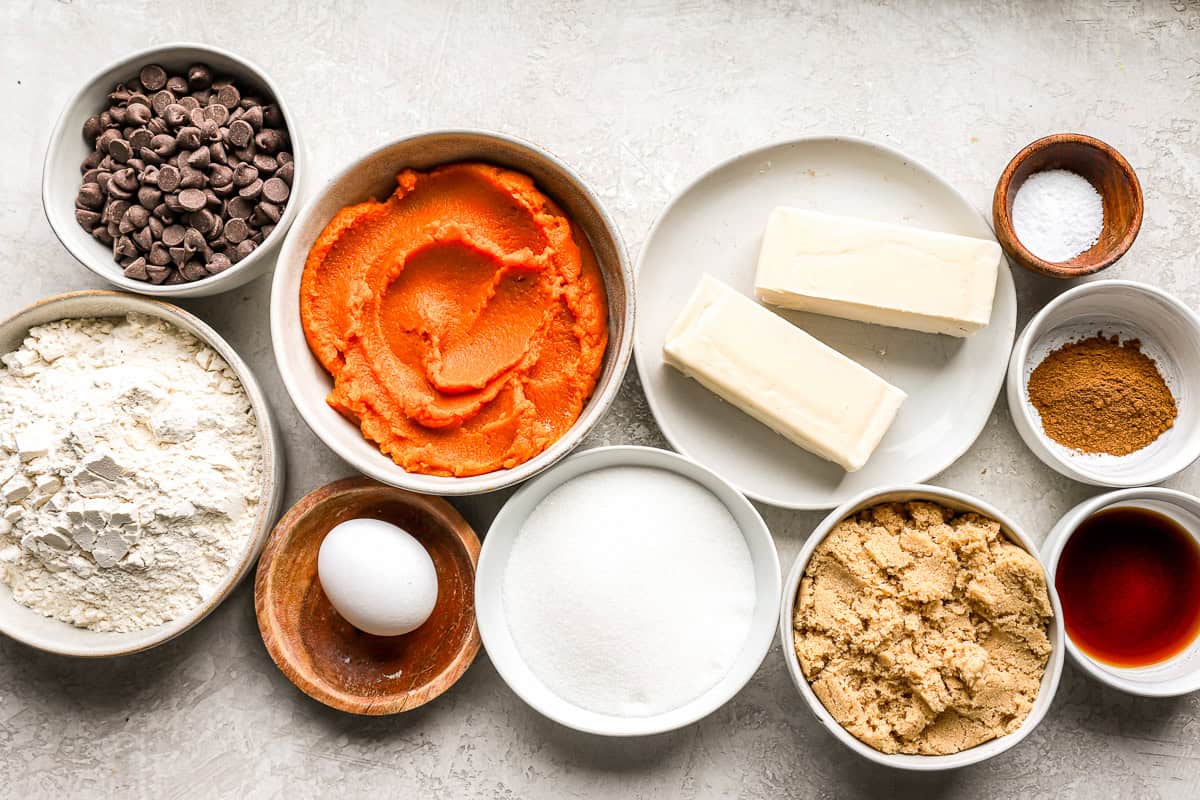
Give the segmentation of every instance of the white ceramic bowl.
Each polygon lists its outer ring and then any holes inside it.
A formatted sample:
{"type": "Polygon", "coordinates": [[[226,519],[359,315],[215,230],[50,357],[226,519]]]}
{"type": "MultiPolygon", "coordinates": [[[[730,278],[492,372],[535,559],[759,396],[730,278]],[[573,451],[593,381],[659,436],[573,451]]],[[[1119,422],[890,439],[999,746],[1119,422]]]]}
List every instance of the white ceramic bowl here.
{"type": "MultiPolygon", "coordinates": [[[[1157,487],[1125,489],[1106,493],[1081,502],[1065,514],[1048,535],[1042,547],[1049,581],[1054,582],[1059,560],[1066,542],[1082,522],[1101,510],[1122,507],[1139,507],[1155,511],[1175,521],[1200,543],[1200,499],[1179,491],[1157,487]]],[[[1158,664],[1134,668],[1112,666],[1095,660],[1080,650],[1066,632],[1066,647],[1073,661],[1083,670],[1097,680],[1121,691],[1144,697],[1166,697],[1182,695],[1200,690],[1200,637],[1179,654],[1158,664]]]]}
{"type": "Polygon", "coordinates": [[[45,214],[57,238],[78,261],[103,279],[125,290],[157,297],[185,297],[208,296],[233,289],[271,270],[281,242],[299,211],[307,170],[307,157],[297,122],[276,85],[259,66],[224,49],[199,43],[169,43],[136,52],[105,67],[89,79],[64,108],[50,137],[43,170],[42,199],[45,214]],[[295,171],[290,197],[274,230],[249,256],[221,273],[193,282],[162,286],[125,277],[121,267],[112,257],[111,247],[101,244],[79,226],[74,217],[75,199],[81,184],[80,163],[92,149],[82,136],[83,121],[105,109],[106,97],[116,84],[137,75],[141,67],[155,62],[170,70],[181,70],[198,61],[209,65],[218,73],[230,75],[278,105],[284,116],[292,143],[295,171]]]}
{"type": "Polygon", "coordinates": [[[1104,487],[1129,487],[1159,483],[1182,471],[1200,456],[1200,317],[1184,303],[1154,286],[1125,280],[1103,280],[1081,284],[1059,295],[1035,315],[1018,338],[1010,359],[1006,386],[1007,400],[1014,425],[1030,450],[1047,465],[1073,480],[1104,487]],[[1096,335],[1097,331],[1140,339],[1143,350],[1155,360],[1177,402],[1178,414],[1173,427],[1144,449],[1121,457],[1078,453],[1046,437],[1038,412],[1028,400],[1028,379],[1034,368],[1053,350],[1071,340],[1096,335]]]}
{"type": "Polygon", "coordinates": [[[1064,661],[1064,641],[1061,606],[1052,581],[1048,576],[1048,592],[1054,615],[1049,624],[1048,634],[1052,648],[1037,698],[1028,716],[1016,731],[955,754],[934,756],[882,753],[852,736],[831,716],[812,689],[804,674],[794,649],[793,626],[795,603],[801,580],[815,549],[838,523],[857,512],[880,503],[928,500],[959,511],[973,511],[998,521],[1009,539],[1037,558],[1037,545],[1014,521],[989,504],[964,493],[932,485],[916,484],[873,489],[852,498],[829,514],[808,537],[783,584],[783,593],[778,618],[779,634],[783,655],[794,684],[819,722],[836,738],[855,752],[872,761],[886,766],[915,771],[932,771],[954,769],[987,760],[1015,746],[1038,725],[1050,707],[1059,684],[1064,661]]]}
{"type": "Polygon", "coordinates": [[[764,521],[750,502],[716,474],[685,457],[669,451],[635,446],[612,446],[579,452],[517,491],[498,513],[484,541],[476,573],[476,614],[483,644],[496,670],[512,690],[539,713],[563,725],[587,733],[610,736],[639,736],[667,732],[696,722],[725,704],[749,681],[763,661],[773,637],[780,583],[779,563],[773,539],[764,521]],[[552,693],[530,669],[515,646],[503,608],[502,589],[508,558],[521,527],[535,507],[555,488],[584,473],[613,466],[643,466],[669,470],[691,479],[712,492],[728,508],[745,537],[753,563],[757,595],[750,631],[739,657],[724,678],[699,697],[674,710],[653,716],[632,718],[603,714],[577,706],[552,693]]]}
{"type": "Polygon", "coordinates": [[[441,495],[464,495],[493,491],[528,479],[569,453],[604,414],[619,389],[631,355],[635,311],[632,273],[618,229],[594,194],[560,160],[528,143],[496,133],[476,131],[444,131],[419,134],[383,146],[361,157],[328,182],[300,214],[281,251],[272,286],[271,331],[275,356],[285,387],[305,422],[324,443],[358,470],[382,482],[411,491],[441,495]],[[601,374],[591,397],[568,432],[539,455],[515,467],[467,477],[434,476],[407,472],[363,436],[359,428],[325,403],[333,380],[310,351],[300,320],[299,293],[306,258],[315,240],[338,210],[371,197],[385,197],[395,189],[395,176],[404,168],[426,169],[442,164],[465,160],[482,161],[524,172],[572,218],[589,237],[605,280],[609,310],[609,339],[601,374]]]}
{"type": "Polygon", "coordinates": [[[43,651],[82,657],[102,657],[134,653],[162,644],[194,626],[215,609],[253,567],[279,512],[284,486],[284,457],[278,432],[264,395],[252,372],[228,343],[197,317],[172,305],[152,299],[111,291],[94,290],[52,296],[24,309],[0,323],[0,353],[10,352],[19,346],[32,326],[67,318],[122,316],[132,311],[165,320],[196,337],[217,351],[235,372],[248,395],[257,420],[264,458],[260,503],[254,526],[233,568],[208,599],[188,613],[172,621],[140,631],[123,633],[86,630],[39,614],[15,602],[7,585],[0,583],[0,632],[43,651]]]}

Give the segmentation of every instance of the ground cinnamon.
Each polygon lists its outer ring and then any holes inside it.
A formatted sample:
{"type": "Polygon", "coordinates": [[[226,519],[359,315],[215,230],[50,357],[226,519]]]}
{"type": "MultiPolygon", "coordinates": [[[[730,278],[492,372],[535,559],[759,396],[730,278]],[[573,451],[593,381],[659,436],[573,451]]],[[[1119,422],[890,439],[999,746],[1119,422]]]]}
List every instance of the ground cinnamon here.
{"type": "Polygon", "coordinates": [[[1033,371],[1028,384],[1029,400],[1039,412],[1045,433],[1059,443],[1079,452],[1125,455],[1146,447],[1172,426],[1177,416],[1176,402],[1153,360],[1142,352],[1138,340],[1121,341],[1116,337],[1098,336],[1066,344],[1049,354],[1033,371]]]}

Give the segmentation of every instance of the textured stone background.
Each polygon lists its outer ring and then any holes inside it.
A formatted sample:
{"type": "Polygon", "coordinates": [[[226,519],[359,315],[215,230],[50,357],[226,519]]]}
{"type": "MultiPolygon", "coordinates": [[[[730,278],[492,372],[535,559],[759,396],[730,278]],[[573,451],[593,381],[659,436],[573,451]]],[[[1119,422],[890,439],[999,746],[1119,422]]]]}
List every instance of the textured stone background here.
{"type": "MultiPolygon", "coordinates": [[[[609,206],[635,255],[653,219],[668,198],[707,167],[752,146],[810,133],[856,133],[900,147],[945,176],[983,210],[1006,159],[1034,137],[1065,130],[1087,131],[1119,147],[1138,170],[1146,193],[1145,225],[1133,250],[1105,276],[1153,281],[1199,306],[1200,221],[1200,1],[1008,2],[981,0],[874,3],[691,2],[537,3],[62,2],[9,0],[0,7],[0,256],[5,281],[0,315],[57,292],[102,285],[58,246],[40,210],[40,167],[48,134],[62,105],[80,81],[111,59],[155,42],[196,38],[232,48],[265,65],[288,95],[322,179],[368,148],[417,130],[474,125],[530,138],[572,163],[609,206]]],[[[1069,666],[1046,722],[1020,746],[988,763],[948,775],[911,776],[873,767],[820,731],[787,678],[777,646],[737,699],[698,725],[649,740],[609,741],[564,730],[527,709],[501,682],[484,654],[446,697],[395,719],[361,719],[331,711],[299,694],[275,669],[258,638],[248,582],[200,627],[151,653],[103,662],[77,662],[0,640],[0,794],[8,796],[365,796],[374,790],[397,796],[650,798],[862,796],[1193,797],[1200,795],[1200,697],[1140,701],[1101,687],[1069,666]]],[[[1011,512],[1040,539],[1063,512],[1096,490],[1059,478],[1025,451],[1001,401],[977,444],[936,482],[977,494],[1011,512]]],[[[287,435],[288,501],[351,470],[311,435],[294,411],[275,373],[265,314],[269,285],[264,279],[230,296],[182,303],[218,327],[258,372],[287,435]]],[[[663,445],[632,369],[618,401],[588,442],[663,445]]],[[[763,508],[787,565],[821,515],[763,508]]],[[[1022,323],[1066,285],[1017,273],[1022,323]]],[[[482,532],[502,496],[458,503],[482,532]]],[[[1169,485],[1200,491],[1200,473],[1193,467],[1169,485]]]]}

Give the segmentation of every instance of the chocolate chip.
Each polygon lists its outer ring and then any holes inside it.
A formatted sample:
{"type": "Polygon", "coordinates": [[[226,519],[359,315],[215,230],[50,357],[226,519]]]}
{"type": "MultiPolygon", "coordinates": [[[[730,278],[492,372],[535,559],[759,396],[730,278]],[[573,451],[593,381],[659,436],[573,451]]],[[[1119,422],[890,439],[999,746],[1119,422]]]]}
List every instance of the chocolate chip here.
{"type": "Polygon", "coordinates": [[[100,222],[101,216],[99,213],[85,208],[77,208],[75,211],[75,217],[78,224],[86,230],[90,231],[100,222]]]}
{"type": "Polygon", "coordinates": [[[223,253],[215,253],[207,262],[205,266],[206,271],[210,274],[217,274],[224,271],[230,267],[232,263],[229,257],[223,253]]]}
{"type": "Polygon", "coordinates": [[[127,200],[117,200],[109,201],[105,206],[101,215],[101,222],[105,224],[119,223],[131,204],[127,200]]]}
{"type": "Polygon", "coordinates": [[[220,209],[223,201],[221,199],[211,188],[205,188],[204,191],[206,198],[206,207],[216,210],[220,209]]]}
{"type": "Polygon", "coordinates": [[[280,178],[276,177],[272,177],[263,183],[262,192],[264,197],[268,200],[274,203],[285,203],[290,193],[290,189],[287,183],[280,178]]]}
{"type": "Polygon", "coordinates": [[[175,95],[168,89],[162,89],[154,94],[151,98],[151,108],[154,113],[161,116],[165,108],[176,101],[175,95]]]}
{"type": "Polygon", "coordinates": [[[147,260],[151,265],[160,266],[164,266],[170,263],[170,256],[168,247],[160,241],[153,243],[147,256],[147,260]]]}
{"type": "Polygon", "coordinates": [[[249,200],[257,199],[261,193],[263,185],[263,181],[257,178],[249,184],[238,189],[238,195],[249,200]]]}
{"type": "Polygon", "coordinates": [[[149,220],[147,228],[150,231],[152,238],[156,240],[161,239],[165,227],[163,222],[156,216],[152,214],[149,220]]]}
{"type": "Polygon", "coordinates": [[[100,185],[95,183],[86,183],[81,186],[76,199],[77,205],[86,209],[90,209],[94,210],[102,207],[104,199],[100,185]]]}
{"type": "Polygon", "coordinates": [[[115,238],[110,234],[105,226],[99,226],[92,230],[92,236],[101,243],[107,245],[111,245],[115,238]]]}
{"type": "Polygon", "coordinates": [[[165,282],[173,270],[166,266],[157,265],[152,262],[147,265],[146,269],[150,281],[155,284],[161,284],[165,282]]]}
{"type": "Polygon", "coordinates": [[[154,135],[145,127],[136,129],[132,132],[129,138],[129,143],[135,152],[139,151],[144,148],[149,148],[154,135]]]}
{"type": "Polygon", "coordinates": [[[231,110],[237,107],[241,98],[240,92],[230,83],[219,88],[216,94],[217,102],[222,105],[231,110]]]}
{"type": "Polygon", "coordinates": [[[262,107],[258,105],[253,105],[246,108],[239,121],[248,123],[254,131],[258,131],[263,125],[264,120],[262,107]]]}
{"type": "Polygon", "coordinates": [[[164,118],[160,117],[154,117],[148,122],[146,127],[155,135],[169,133],[170,127],[164,118]]]}
{"type": "Polygon", "coordinates": [[[97,138],[95,145],[96,149],[102,153],[107,154],[109,144],[113,141],[121,138],[121,132],[113,128],[109,128],[101,132],[97,138]]]}
{"type": "Polygon", "coordinates": [[[274,223],[278,222],[282,214],[281,206],[271,202],[264,201],[259,203],[256,207],[256,212],[262,216],[264,220],[263,224],[274,223]]]}
{"type": "Polygon", "coordinates": [[[101,155],[98,151],[93,151],[86,156],[81,163],[81,171],[85,171],[93,169],[97,167],[101,160],[101,155]]]}
{"type": "Polygon", "coordinates": [[[168,76],[166,70],[158,64],[150,64],[143,67],[139,74],[139,79],[143,87],[151,92],[159,90],[166,86],[168,76]]]}
{"type": "Polygon", "coordinates": [[[207,200],[203,191],[195,188],[188,188],[179,193],[179,203],[182,208],[187,211],[197,211],[205,207],[207,200]]]}
{"type": "Polygon", "coordinates": [[[228,108],[213,99],[204,109],[205,116],[219,126],[224,125],[228,122],[230,114],[228,108]]]}
{"type": "Polygon", "coordinates": [[[94,115],[85,120],[83,127],[83,135],[87,141],[92,142],[99,136],[103,129],[98,115],[94,115]]]}
{"type": "Polygon", "coordinates": [[[138,203],[146,209],[152,209],[161,202],[162,192],[158,189],[151,185],[143,184],[137,191],[137,197],[138,203]]]}
{"type": "Polygon", "coordinates": [[[267,104],[263,106],[263,114],[264,124],[270,127],[280,128],[284,127],[285,122],[281,111],[278,105],[274,104],[267,104]]]}
{"type": "Polygon", "coordinates": [[[206,243],[203,234],[194,227],[190,227],[185,232],[183,242],[183,246],[193,252],[200,250],[206,247],[206,243]]]}
{"type": "Polygon", "coordinates": [[[273,224],[269,224],[263,226],[260,231],[264,239],[268,238],[274,230],[276,226],[273,224]]]}
{"type": "Polygon", "coordinates": [[[228,140],[229,144],[236,148],[243,148],[250,142],[254,134],[254,129],[246,122],[240,119],[231,123],[228,130],[228,140]]]}
{"type": "Polygon", "coordinates": [[[147,124],[152,117],[152,109],[147,105],[140,104],[136,105],[131,105],[128,110],[127,117],[127,121],[131,124],[135,124],[141,126],[147,124]]]}
{"type": "Polygon", "coordinates": [[[250,255],[257,247],[256,242],[245,240],[238,244],[234,249],[234,253],[229,257],[236,262],[240,261],[250,255]]]}
{"type": "Polygon", "coordinates": [[[224,227],[224,236],[225,240],[232,244],[238,244],[247,238],[250,233],[249,225],[243,219],[235,217],[229,220],[224,227]]]}
{"type": "Polygon", "coordinates": [[[207,89],[212,86],[213,78],[212,70],[207,65],[198,63],[190,66],[187,72],[187,86],[194,91],[207,89]]]}
{"type": "Polygon", "coordinates": [[[131,239],[127,236],[123,235],[116,239],[113,246],[114,250],[114,255],[135,257],[139,255],[139,251],[131,239]]]}
{"type": "Polygon", "coordinates": [[[222,134],[220,127],[215,121],[207,119],[202,122],[201,129],[202,137],[205,141],[212,142],[220,142],[222,134]]]}
{"type": "Polygon", "coordinates": [[[230,185],[233,182],[235,171],[226,166],[219,164],[211,164],[209,171],[209,177],[210,185],[214,187],[230,185]]]}
{"type": "Polygon", "coordinates": [[[182,76],[172,76],[167,80],[166,89],[177,95],[181,95],[187,92],[189,89],[188,81],[182,76]]]}
{"type": "Polygon", "coordinates": [[[179,99],[178,103],[182,106],[189,112],[200,107],[199,101],[193,96],[189,95],[185,95],[179,99]]]}
{"type": "Polygon", "coordinates": [[[259,177],[258,171],[253,165],[244,162],[237,165],[233,173],[233,179],[234,185],[240,188],[250,184],[259,177]]]}
{"type": "Polygon", "coordinates": [[[153,235],[151,229],[147,226],[133,233],[131,237],[138,249],[143,253],[149,251],[153,244],[153,235]]]}
{"type": "Polygon", "coordinates": [[[200,146],[202,135],[199,127],[189,125],[179,129],[177,136],[178,146],[188,150],[193,150],[200,146]]]}
{"type": "Polygon", "coordinates": [[[138,257],[125,267],[124,272],[124,276],[138,280],[148,280],[147,264],[146,259],[142,257],[138,257]]]}
{"type": "Polygon", "coordinates": [[[164,202],[167,207],[172,213],[177,214],[183,213],[185,210],[179,200],[179,194],[168,193],[164,195],[164,202]]]}
{"type": "Polygon", "coordinates": [[[164,202],[155,207],[152,211],[153,214],[167,225],[171,225],[174,221],[174,216],[165,203],[165,194],[164,197],[164,202]]]}
{"type": "Polygon", "coordinates": [[[177,246],[182,243],[186,230],[182,225],[175,224],[164,228],[162,236],[162,242],[168,246],[177,246]]]}
{"type": "Polygon", "coordinates": [[[163,284],[167,285],[180,284],[187,282],[187,279],[182,274],[175,270],[171,270],[163,284]]]}
{"type": "Polygon", "coordinates": [[[254,138],[255,143],[258,148],[269,153],[273,153],[280,149],[284,144],[285,140],[283,133],[277,129],[269,128],[265,128],[256,134],[254,138]]]}
{"type": "Polygon", "coordinates": [[[294,162],[289,161],[282,164],[273,176],[283,181],[290,187],[293,185],[294,171],[294,162]]]}
{"type": "Polygon", "coordinates": [[[215,215],[206,208],[199,211],[193,212],[189,214],[186,220],[189,226],[199,231],[203,234],[207,234],[212,227],[215,215]]]}
{"type": "Polygon", "coordinates": [[[207,177],[205,173],[190,166],[185,163],[180,169],[181,175],[180,187],[184,189],[203,189],[207,183],[207,177]]]}
{"type": "Polygon", "coordinates": [[[253,204],[247,199],[240,197],[234,197],[226,205],[225,209],[226,215],[229,219],[226,224],[234,218],[243,219],[247,219],[251,214],[253,210],[253,204]]]}
{"type": "Polygon", "coordinates": [[[193,252],[182,246],[178,246],[169,248],[170,261],[178,267],[185,263],[193,252]]]}
{"type": "Polygon", "coordinates": [[[170,193],[174,191],[179,185],[181,177],[179,169],[172,165],[166,165],[161,168],[158,175],[158,186],[162,191],[170,193]]]}
{"type": "Polygon", "coordinates": [[[176,128],[184,124],[187,120],[188,113],[186,108],[181,102],[177,101],[166,106],[161,116],[171,128],[176,128]]]}
{"type": "Polygon", "coordinates": [[[224,145],[221,141],[217,141],[210,145],[210,150],[211,160],[216,163],[223,165],[227,165],[228,161],[227,153],[224,145]]]}
{"type": "Polygon", "coordinates": [[[176,141],[174,137],[169,134],[159,134],[152,137],[150,145],[150,149],[159,156],[163,158],[167,158],[176,152],[176,141]]]}
{"type": "Polygon", "coordinates": [[[271,155],[263,153],[259,153],[254,156],[252,160],[255,167],[260,173],[273,173],[278,169],[279,165],[278,161],[271,155]]]}
{"type": "Polygon", "coordinates": [[[107,150],[110,156],[119,163],[125,163],[132,155],[132,148],[129,142],[123,139],[117,138],[112,140],[108,143],[107,150]]]}

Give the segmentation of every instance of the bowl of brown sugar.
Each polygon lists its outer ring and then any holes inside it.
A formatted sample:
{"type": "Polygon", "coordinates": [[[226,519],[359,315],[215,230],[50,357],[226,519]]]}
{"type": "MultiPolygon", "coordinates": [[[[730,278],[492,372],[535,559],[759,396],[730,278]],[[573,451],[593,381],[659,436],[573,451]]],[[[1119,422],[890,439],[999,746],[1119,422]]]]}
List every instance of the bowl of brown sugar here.
{"type": "Polygon", "coordinates": [[[1011,415],[1021,437],[1038,458],[1063,475],[1088,484],[1115,488],[1155,484],[1170,478],[1200,457],[1200,417],[1195,406],[1200,395],[1200,317],[1180,300],[1153,286],[1122,279],[1091,282],[1071,289],[1046,305],[1030,322],[1018,338],[1011,357],[1007,379],[1007,395],[1011,415]]]}

